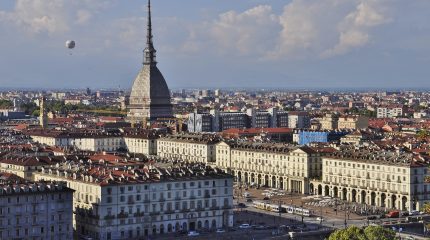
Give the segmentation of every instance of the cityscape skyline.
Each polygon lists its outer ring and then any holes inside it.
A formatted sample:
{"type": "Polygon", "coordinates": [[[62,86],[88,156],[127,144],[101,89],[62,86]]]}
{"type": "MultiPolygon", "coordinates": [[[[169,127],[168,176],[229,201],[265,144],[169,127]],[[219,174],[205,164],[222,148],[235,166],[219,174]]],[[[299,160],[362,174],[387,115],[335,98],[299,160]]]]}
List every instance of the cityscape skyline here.
{"type": "MultiPolygon", "coordinates": [[[[422,1],[403,3],[397,0],[390,4],[386,1],[351,1],[339,3],[331,0],[318,1],[241,1],[227,5],[227,1],[221,1],[216,4],[187,1],[180,4],[173,1],[154,1],[154,37],[160,61],[159,67],[164,74],[171,89],[186,88],[252,88],[313,89],[322,88],[326,89],[395,88],[402,89],[425,88],[429,48],[425,41],[430,38],[425,23],[429,17],[424,13],[430,8],[430,4],[422,1]],[[413,17],[405,12],[414,12],[413,17]]],[[[25,86],[31,88],[46,86],[53,88],[115,88],[130,89],[138,69],[145,43],[145,1],[132,1],[127,5],[122,5],[117,1],[99,1],[95,4],[85,0],[69,3],[60,0],[51,4],[39,1],[31,2],[21,0],[0,2],[0,29],[7,34],[2,35],[0,45],[3,50],[0,69],[4,73],[0,81],[3,87],[14,88],[25,86]],[[69,39],[76,40],[78,46],[70,53],[64,46],[64,42],[69,39]],[[26,65],[27,71],[18,70],[26,65]]]]}

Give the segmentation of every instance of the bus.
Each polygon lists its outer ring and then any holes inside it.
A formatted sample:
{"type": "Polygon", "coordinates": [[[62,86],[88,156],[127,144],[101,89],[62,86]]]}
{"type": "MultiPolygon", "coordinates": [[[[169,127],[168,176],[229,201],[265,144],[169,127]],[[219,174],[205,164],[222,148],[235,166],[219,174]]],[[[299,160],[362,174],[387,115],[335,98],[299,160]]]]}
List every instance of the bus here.
{"type": "Polygon", "coordinates": [[[265,210],[266,210],[266,203],[257,201],[254,201],[253,204],[254,207],[258,209],[265,210]]]}
{"type": "Polygon", "coordinates": [[[269,211],[275,212],[277,213],[281,212],[285,212],[284,208],[283,208],[276,204],[266,204],[266,210],[269,211]]]}
{"type": "Polygon", "coordinates": [[[291,206],[287,205],[282,205],[282,208],[286,210],[284,211],[291,214],[301,215],[299,216],[307,216],[307,217],[311,215],[311,214],[310,210],[304,208],[291,206]]]}

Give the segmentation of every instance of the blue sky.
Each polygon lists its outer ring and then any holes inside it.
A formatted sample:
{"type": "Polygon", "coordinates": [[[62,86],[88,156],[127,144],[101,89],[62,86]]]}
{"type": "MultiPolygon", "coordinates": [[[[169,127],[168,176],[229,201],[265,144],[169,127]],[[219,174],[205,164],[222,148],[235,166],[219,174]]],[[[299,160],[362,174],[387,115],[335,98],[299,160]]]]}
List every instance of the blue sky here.
{"type": "MultiPolygon", "coordinates": [[[[155,47],[158,52],[159,67],[171,88],[280,88],[284,89],[305,88],[313,89],[324,88],[430,88],[430,1],[426,0],[254,0],[152,0],[155,47]]],[[[146,0],[0,0],[0,83],[1,87],[76,88],[130,88],[141,65],[146,31],[146,0]],[[64,45],[67,39],[74,39],[77,44],[71,55],[64,45]]]]}

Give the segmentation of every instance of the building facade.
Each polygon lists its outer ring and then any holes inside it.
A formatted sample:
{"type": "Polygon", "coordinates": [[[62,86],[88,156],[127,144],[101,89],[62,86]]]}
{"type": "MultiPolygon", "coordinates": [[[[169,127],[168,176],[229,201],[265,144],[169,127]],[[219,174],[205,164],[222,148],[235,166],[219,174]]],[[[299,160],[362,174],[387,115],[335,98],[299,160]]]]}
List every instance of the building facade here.
{"type": "Polygon", "coordinates": [[[363,149],[352,149],[344,149],[329,156],[322,157],[323,164],[322,181],[317,181],[311,182],[310,187],[312,193],[322,195],[336,197],[350,202],[366,204],[372,206],[383,207],[389,209],[393,208],[406,211],[415,210],[420,210],[425,202],[429,201],[430,184],[424,181],[428,173],[427,165],[415,160],[413,154],[363,149]]]}
{"type": "Polygon", "coordinates": [[[72,209],[73,201],[73,191],[61,183],[46,182],[26,183],[8,183],[2,182],[0,185],[0,212],[2,216],[0,223],[0,239],[50,239],[54,240],[58,239],[73,240],[73,227],[72,223],[73,217],[72,209]]]}
{"type": "Polygon", "coordinates": [[[171,135],[161,138],[157,140],[157,155],[162,158],[166,158],[170,159],[181,160],[190,162],[215,163],[216,159],[216,144],[221,140],[218,136],[210,134],[179,134],[175,135],[171,135]]]}
{"type": "Polygon", "coordinates": [[[316,150],[309,147],[295,147],[291,146],[268,144],[270,145],[247,143],[225,142],[221,142],[217,144],[216,165],[221,168],[234,175],[236,181],[243,183],[282,189],[292,192],[303,193],[307,194],[309,191],[308,187],[310,179],[319,178],[321,173],[321,154],[316,150]]]}
{"type": "Polygon", "coordinates": [[[78,171],[79,167],[65,165],[52,168],[46,168],[37,175],[37,179],[62,181],[66,181],[69,187],[75,190],[74,198],[75,226],[77,234],[105,240],[114,239],[137,239],[155,235],[180,231],[207,229],[214,229],[233,226],[233,177],[220,170],[198,165],[171,166],[167,168],[148,166],[139,169],[125,170],[93,169],[88,165],[86,171],[78,171]]]}

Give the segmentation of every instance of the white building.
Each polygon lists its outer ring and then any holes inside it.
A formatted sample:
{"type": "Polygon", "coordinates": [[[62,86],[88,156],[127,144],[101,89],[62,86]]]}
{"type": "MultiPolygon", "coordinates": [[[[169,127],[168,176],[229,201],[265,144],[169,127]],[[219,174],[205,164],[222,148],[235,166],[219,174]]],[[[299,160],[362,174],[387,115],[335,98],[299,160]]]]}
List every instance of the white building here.
{"type": "Polygon", "coordinates": [[[220,142],[217,146],[216,165],[221,168],[229,172],[235,176],[236,181],[244,183],[283,189],[293,192],[302,193],[308,193],[309,180],[321,177],[321,152],[317,149],[311,148],[306,146],[302,147],[297,147],[281,145],[269,144],[241,143],[233,142],[220,142]]]}
{"type": "Polygon", "coordinates": [[[161,138],[157,140],[157,155],[164,158],[168,158],[187,161],[193,162],[210,163],[215,163],[216,159],[216,144],[221,140],[218,136],[211,134],[180,134],[176,135],[171,135],[161,138]]]}
{"type": "Polygon", "coordinates": [[[404,106],[400,105],[392,105],[390,106],[382,107],[378,107],[377,110],[377,118],[390,118],[399,117],[403,116],[404,112],[404,106]]]}
{"type": "Polygon", "coordinates": [[[428,172],[427,165],[415,155],[407,153],[400,153],[366,148],[359,149],[351,148],[341,150],[331,155],[323,157],[323,166],[322,181],[314,181],[310,183],[310,188],[314,194],[336,197],[345,200],[374,206],[404,210],[419,210],[424,206],[422,205],[430,199],[430,184],[425,181],[428,172]]]}
{"type": "Polygon", "coordinates": [[[68,164],[45,169],[40,173],[36,175],[36,179],[66,181],[68,186],[76,191],[74,195],[75,227],[78,234],[87,236],[97,239],[133,239],[153,235],[175,232],[182,230],[198,230],[203,228],[212,229],[233,226],[233,177],[218,169],[206,167],[202,164],[182,165],[171,165],[167,168],[148,166],[140,168],[125,170],[113,170],[100,167],[80,166],[68,164]]]}

